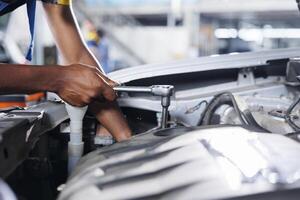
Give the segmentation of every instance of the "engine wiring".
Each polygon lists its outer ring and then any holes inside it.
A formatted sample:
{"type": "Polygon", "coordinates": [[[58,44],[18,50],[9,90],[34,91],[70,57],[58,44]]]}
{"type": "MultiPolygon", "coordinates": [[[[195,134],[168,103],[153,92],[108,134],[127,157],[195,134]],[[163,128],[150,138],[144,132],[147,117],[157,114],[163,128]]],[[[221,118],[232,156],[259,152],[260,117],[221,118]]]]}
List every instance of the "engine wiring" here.
{"type": "Polygon", "coordinates": [[[251,126],[255,128],[260,131],[266,132],[270,132],[269,131],[259,125],[254,118],[250,110],[247,109],[243,112],[240,110],[238,105],[234,96],[231,92],[225,92],[214,96],[214,97],[209,103],[202,114],[202,115],[198,124],[199,125],[210,125],[213,115],[218,108],[223,105],[227,105],[232,106],[237,114],[240,121],[242,125],[246,125],[251,126]]]}
{"type": "Polygon", "coordinates": [[[238,107],[233,95],[229,92],[225,92],[214,96],[214,97],[209,103],[203,113],[200,120],[199,125],[209,125],[213,115],[218,108],[222,105],[226,105],[233,106],[233,107],[236,112],[241,123],[245,125],[248,125],[244,118],[242,113],[238,107]]]}
{"type": "Polygon", "coordinates": [[[293,102],[287,110],[285,115],[285,119],[288,124],[296,131],[300,131],[300,127],[293,122],[292,117],[292,113],[295,108],[300,102],[300,98],[299,98],[294,102],[293,102]]]}
{"type": "Polygon", "coordinates": [[[205,100],[202,101],[195,106],[190,108],[186,110],[185,114],[191,114],[200,109],[202,105],[208,106],[208,102],[205,100]]]}
{"type": "MultiPolygon", "coordinates": [[[[257,123],[250,110],[241,111],[239,108],[235,98],[233,94],[229,92],[225,92],[217,95],[208,103],[205,101],[200,102],[197,106],[194,107],[189,109],[186,113],[190,113],[190,111],[195,109],[195,108],[199,109],[204,103],[207,103],[205,109],[200,118],[198,125],[211,125],[211,120],[213,116],[213,115],[218,108],[223,105],[228,105],[233,107],[238,116],[239,120],[240,121],[242,125],[248,125],[253,126],[257,128],[262,131],[269,132],[269,131],[262,127],[257,123]]],[[[286,121],[295,131],[300,132],[300,127],[293,121],[293,117],[292,113],[293,111],[300,102],[300,98],[297,99],[297,100],[293,102],[287,110],[285,114],[284,118],[286,121]]]]}

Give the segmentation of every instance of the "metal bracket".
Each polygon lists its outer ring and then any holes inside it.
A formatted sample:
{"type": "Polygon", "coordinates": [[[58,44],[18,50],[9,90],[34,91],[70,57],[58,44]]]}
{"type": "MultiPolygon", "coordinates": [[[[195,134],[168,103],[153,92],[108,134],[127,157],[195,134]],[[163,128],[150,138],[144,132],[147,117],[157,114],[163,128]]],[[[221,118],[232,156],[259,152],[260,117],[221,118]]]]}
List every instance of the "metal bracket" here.
{"type": "Polygon", "coordinates": [[[255,79],[253,71],[249,68],[245,68],[245,69],[240,70],[238,74],[238,78],[237,82],[239,86],[244,85],[254,85],[255,83],[255,79]]]}

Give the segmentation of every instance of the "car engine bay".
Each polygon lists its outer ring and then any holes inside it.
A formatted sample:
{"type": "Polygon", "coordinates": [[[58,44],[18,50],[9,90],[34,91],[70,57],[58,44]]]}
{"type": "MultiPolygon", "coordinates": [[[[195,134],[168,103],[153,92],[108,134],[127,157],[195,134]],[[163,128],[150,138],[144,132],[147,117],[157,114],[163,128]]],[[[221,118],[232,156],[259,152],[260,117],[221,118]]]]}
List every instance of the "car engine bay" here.
{"type": "Polygon", "coordinates": [[[20,199],[57,199],[61,200],[94,199],[297,199],[300,192],[300,162],[296,159],[300,152],[299,136],[300,126],[300,83],[298,79],[300,72],[300,61],[297,57],[299,49],[292,49],[202,58],[190,61],[153,66],[140,66],[134,69],[112,73],[110,78],[123,81],[124,85],[117,89],[119,96],[118,102],[131,128],[135,134],[131,140],[115,144],[95,145],[94,141],[97,127],[97,120],[89,113],[85,115],[83,127],[84,155],[72,173],[68,175],[67,162],[67,149],[70,130],[68,116],[63,103],[50,101],[26,109],[14,108],[0,112],[0,177],[4,179],[20,199]],[[153,73],[147,72],[150,67],[153,73]]]}

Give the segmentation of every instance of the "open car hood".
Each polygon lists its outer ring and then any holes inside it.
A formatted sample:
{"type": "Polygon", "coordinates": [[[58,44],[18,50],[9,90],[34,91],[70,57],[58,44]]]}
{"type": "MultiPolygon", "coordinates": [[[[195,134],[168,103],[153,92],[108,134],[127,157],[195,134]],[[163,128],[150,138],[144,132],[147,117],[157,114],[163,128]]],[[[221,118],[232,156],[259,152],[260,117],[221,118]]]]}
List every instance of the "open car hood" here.
{"type": "Polygon", "coordinates": [[[118,81],[122,83],[126,83],[131,81],[154,77],[169,75],[189,73],[222,69],[243,68],[257,66],[266,66],[269,62],[279,60],[283,60],[288,59],[292,57],[299,57],[300,53],[300,48],[293,48],[289,49],[282,49],[265,51],[245,53],[240,53],[224,55],[218,55],[206,57],[202,57],[193,59],[172,62],[168,63],[158,64],[151,64],[139,66],[128,68],[113,72],[108,75],[111,79],[118,81]]]}

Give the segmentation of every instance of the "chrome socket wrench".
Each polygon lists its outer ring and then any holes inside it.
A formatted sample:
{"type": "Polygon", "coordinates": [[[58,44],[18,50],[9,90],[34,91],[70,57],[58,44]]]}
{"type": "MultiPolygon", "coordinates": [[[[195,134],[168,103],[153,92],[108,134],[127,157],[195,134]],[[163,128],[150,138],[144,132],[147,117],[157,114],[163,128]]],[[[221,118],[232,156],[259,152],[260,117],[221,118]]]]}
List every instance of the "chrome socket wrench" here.
{"type": "Polygon", "coordinates": [[[131,86],[120,86],[114,87],[114,90],[117,92],[137,93],[147,93],[151,94],[155,96],[160,96],[161,98],[162,113],[161,124],[161,128],[167,128],[168,112],[169,107],[171,102],[171,97],[173,96],[174,92],[174,86],[170,85],[154,85],[152,86],[147,87],[131,86]]]}

